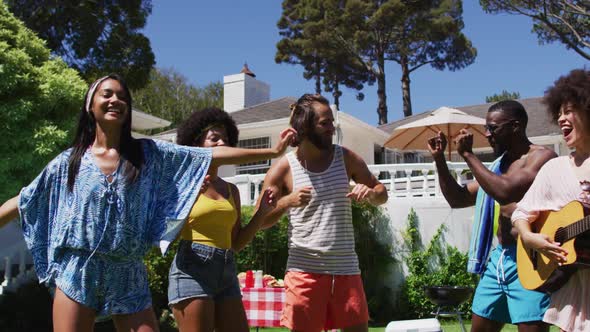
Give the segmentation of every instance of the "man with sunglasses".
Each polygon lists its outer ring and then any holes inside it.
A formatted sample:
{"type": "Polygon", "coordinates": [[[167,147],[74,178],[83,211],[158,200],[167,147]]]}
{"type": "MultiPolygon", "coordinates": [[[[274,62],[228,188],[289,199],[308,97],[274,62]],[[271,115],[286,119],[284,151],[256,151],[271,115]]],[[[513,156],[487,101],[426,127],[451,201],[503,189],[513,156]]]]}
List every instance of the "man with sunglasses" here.
{"type": "Polygon", "coordinates": [[[442,193],[452,208],[461,208],[475,205],[475,216],[469,252],[468,271],[482,275],[474,296],[472,310],[472,331],[500,331],[506,322],[517,325],[519,332],[530,331],[549,331],[549,326],[542,322],[543,315],[549,303],[549,298],[545,294],[524,289],[518,279],[516,268],[516,245],[517,231],[511,227],[510,217],[518,201],[524,196],[542,165],[550,159],[557,156],[552,150],[538,145],[532,144],[526,135],[527,115],[523,105],[513,99],[495,103],[490,107],[486,116],[485,134],[497,158],[488,169],[472,151],[473,134],[463,128],[454,139],[457,152],[466,162],[476,180],[464,186],[459,185],[452,176],[447,166],[444,153],[448,141],[442,132],[429,140],[428,146],[436,165],[442,193]],[[495,229],[499,245],[491,249],[495,229]]]}

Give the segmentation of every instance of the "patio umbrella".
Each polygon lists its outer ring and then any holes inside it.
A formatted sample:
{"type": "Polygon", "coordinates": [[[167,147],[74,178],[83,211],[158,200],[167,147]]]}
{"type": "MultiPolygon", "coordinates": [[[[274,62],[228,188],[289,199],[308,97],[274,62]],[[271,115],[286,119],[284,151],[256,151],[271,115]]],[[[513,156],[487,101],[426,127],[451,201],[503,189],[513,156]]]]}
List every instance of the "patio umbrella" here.
{"type": "Polygon", "coordinates": [[[490,146],[486,138],[484,129],[485,119],[470,115],[457,109],[442,107],[431,112],[426,116],[417,120],[395,128],[389,139],[385,142],[384,146],[401,150],[423,150],[427,149],[427,142],[429,138],[436,136],[439,131],[443,132],[448,138],[448,158],[451,159],[451,147],[453,139],[456,137],[461,129],[469,129],[473,134],[473,148],[490,146]]]}

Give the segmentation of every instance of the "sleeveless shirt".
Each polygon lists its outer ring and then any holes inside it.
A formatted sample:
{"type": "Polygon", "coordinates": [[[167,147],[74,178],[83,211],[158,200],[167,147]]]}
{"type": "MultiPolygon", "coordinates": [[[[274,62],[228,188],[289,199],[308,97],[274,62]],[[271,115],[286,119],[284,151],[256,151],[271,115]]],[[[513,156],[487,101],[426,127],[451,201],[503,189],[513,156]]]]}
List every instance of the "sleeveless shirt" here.
{"type": "Polygon", "coordinates": [[[346,197],[349,191],[349,181],[344,161],[342,147],[334,145],[333,159],[329,167],[320,173],[312,172],[303,167],[297,157],[294,150],[286,155],[290,166],[293,182],[293,191],[305,186],[312,186],[312,198],[307,206],[289,209],[288,245],[289,251],[287,266],[287,271],[293,271],[340,275],[351,275],[360,274],[355,248],[350,199],[346,197]]]}
{"type": "Polygon", "coordinates": [[[232,231],[238,216],[233,197],[233,193],[228,183],[229,196],[227,199],[223,198],[218,200],[213,199],[201,194],[193,206],[190,212],[185,226],[181,232],[181,239],[196,242],[206,245],[222,249],[229,249],[232,245],[232,231]]]}

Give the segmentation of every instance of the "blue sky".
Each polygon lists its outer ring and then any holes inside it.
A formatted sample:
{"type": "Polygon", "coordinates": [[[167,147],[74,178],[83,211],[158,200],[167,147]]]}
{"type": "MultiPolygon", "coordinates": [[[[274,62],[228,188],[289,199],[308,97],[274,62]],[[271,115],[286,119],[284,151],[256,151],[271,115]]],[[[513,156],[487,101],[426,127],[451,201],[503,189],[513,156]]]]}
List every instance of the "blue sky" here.
{"type": "MultiPolygon", "coordinates": [[[[154,0],[152,13],[144,32],[150,40],[158,68],[173,68],[187,77],[191,84],[202,86],[214,81],[222,81],[223,76],[238,73],[246,61],[258,79],[271,85],[271,99],[287,96],[297,97],[307,92],[313,92],[314,82],[303,79],[301,66],[274,63],[275,45],[280,38],[276,25],[281,13],[281,1],[260,0],[256,1],[221,0],[211,1],[177,0],[154,0]]],[[[425,66],[411,75],[411,89],[413,110],[415,114],[445,106],[464,106],[484,103],[486,96],[506,90],[519,92],[522,98],[542,96],[543,92],[560,76],[572,69],[587,66],[588,62],[580,56],[558,43],[539,45],[536,35],[531,33],[532,21],[526,17],[511,15],[492,15],[484,13],[476,0],[466,0],[464,4],[464,32],[479,51],[474,64],[458,72],[438,71],[425,66]]],[[[378,120],[376,86],[364,88],[365,99],[361,102],[356,100],[354,91],[345,89],[341,101],[341,110],[375,126],[378,120]]],[[[389,61],[386,65],[389,122],[402,117],[402,108],[400,72],[396,63],[389,61]]]]}

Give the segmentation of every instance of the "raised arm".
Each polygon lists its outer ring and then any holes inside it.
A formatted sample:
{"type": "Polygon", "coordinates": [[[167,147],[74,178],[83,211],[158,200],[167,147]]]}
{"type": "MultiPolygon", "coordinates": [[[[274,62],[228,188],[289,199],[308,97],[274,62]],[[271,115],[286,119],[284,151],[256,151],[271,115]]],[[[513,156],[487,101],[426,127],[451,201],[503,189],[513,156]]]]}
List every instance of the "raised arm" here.
{"type": "Polygon", "coordinates": [[[549,160],[557,156],[554,151],[544,148],[531,148],[526,158],[523,162],[513,164],[505,174],[496,174],[488,169],[473,153],[471,148],[472,144],[472,134],[463,129],[457,139],[457,149],[468,165],[477,181],[484,191],[502,205],[519,201],[524,195],[532,183],[541,167],[549,160]]]}
{"type": "Polygon", "coordinates": [[[18,195],[6,201],[0,208],[0,228],[2,227],[12,220],[19,217],[18,206],[19,195],[18,195]]]}
{"type": "Polygon", "coordinates": [[[280,133],[279,140],[275,147],[272,148],[256,149],[236,148],[224,146],[215,147],[212,152],[212,156],[211,167],[217,167],[222,165],[235,164],[242,164],[266,160],[276,158],[280,156],[285,152],[295,133],[294,129],[290,128],[287,128],[280,133]]]}
{"type": "Polygon", "coordinates": [[[345,163],[349,178],[355,182],[355,186],[347,196],[358,201],[366,201],[374,205],[380,205],[386,202],[388,198],[388,194],[384,185],[371,173],[363,159],[358,155],[347,148],[343,148],[345,163]]]}
{"type": "Polygon", "coordinates": [[[256,211],[247,225],[243,227],[241,225],[241,218],[239,190],[233,184],[232,186],[233,196],[235,200],[236,207],[238,208],[238,216],[233,231],[233,237],[232,246],[233,250],[237,252],[243,249],[246,245],[252,241],[257,231],[261,229],[266,217],[273,209],[276,205],[276,201],[272,189],[266,189],[261,196],[256,211]]]}
{"type": "Polygon", "coordinates": [[[475,204],[476,197],[479,186],[477,182],[472,182],[464,186],[459,185],[455,179],[451,174],[448,168],[444,155],[447,143],[446,136],[440,131],[438,135],[428,140],[428,148],[433,157],[437,171],[439,181],[439,185],[444,196],[447,201],[452,208],[461,208],[471,206],[475,204]]]}

